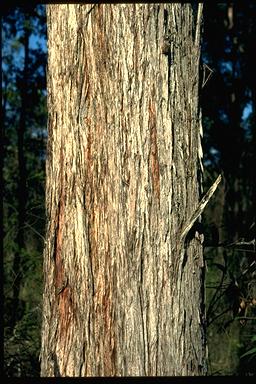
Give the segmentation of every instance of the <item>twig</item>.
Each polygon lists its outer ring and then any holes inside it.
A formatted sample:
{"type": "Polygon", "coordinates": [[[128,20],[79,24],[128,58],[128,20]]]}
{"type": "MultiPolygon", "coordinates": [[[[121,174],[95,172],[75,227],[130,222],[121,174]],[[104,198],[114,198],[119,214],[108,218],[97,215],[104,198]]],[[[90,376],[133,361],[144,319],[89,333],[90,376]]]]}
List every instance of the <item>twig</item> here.
{"type": "Polygon", "coordinates": [[[204,88],[204,87],[212,75],[214,71],[206,64],[204,62],[203,67],[204,67],[203,71],[203,75],[202,88],[204,88]],[[206,69],[204,68],[207,68],[209,72],[208,76],[206,78],[206,69]]]}
{"type": "Polygon", "coordinates": [[[242,316],[240,317],[235,317],[234,320],[255,320],[256,322],[256,317],[252,317],[242,316]]]}
{"type": "Polygon", "coordinates": [[[235,242],[225,245],[227,247],[237,246],[244,245],[253,245],[255,248],[256,242],[256,240],[254,239],[250,241],[239,241],[235,242]]]}
{"type": "Polygon", "coordinates": [[[221,180],[221,175],[219,175],[213,184],[209,189],[207,193],[204,196],[199,203],[197,208],[194,212],[181,232],[181,241],[185,240],[186,237],[188,233],[193,226],[195,222],[199,217],[202,213],[206,206],[210,200],[213,194],[217,188],[221,180]]]}
{"type": "Polygon", "coordinates": [[[203,10],[203,3],[199,3],[198,5],[197,18],[196,26],[195,41],[195,46],[198,47],[199,47],[200,42],[199,39],[201,25],[203,10]]]}

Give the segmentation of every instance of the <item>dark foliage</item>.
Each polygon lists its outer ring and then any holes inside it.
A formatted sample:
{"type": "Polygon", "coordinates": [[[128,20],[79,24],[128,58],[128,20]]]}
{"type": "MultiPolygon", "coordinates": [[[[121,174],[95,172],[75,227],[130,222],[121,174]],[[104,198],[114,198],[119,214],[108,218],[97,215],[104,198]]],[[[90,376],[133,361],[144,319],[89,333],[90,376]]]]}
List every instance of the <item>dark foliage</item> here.
{"type": "Polygon", "coordinates": [[[45,7],[40,5],[36,7],[15,7],[2,18],[2,66],[3,70],[2,85],[3,141],[3,173],[4,183],[3,196],[4,280],[4,368],[6,376],[39,376],[39,361],[41,312],[40,307],[42,291],[42,257],[44,226],[44,172],[46,129],[46,81],[45,77],[46,61],[46,51],[45,47],[46,33],[45,7]]]}

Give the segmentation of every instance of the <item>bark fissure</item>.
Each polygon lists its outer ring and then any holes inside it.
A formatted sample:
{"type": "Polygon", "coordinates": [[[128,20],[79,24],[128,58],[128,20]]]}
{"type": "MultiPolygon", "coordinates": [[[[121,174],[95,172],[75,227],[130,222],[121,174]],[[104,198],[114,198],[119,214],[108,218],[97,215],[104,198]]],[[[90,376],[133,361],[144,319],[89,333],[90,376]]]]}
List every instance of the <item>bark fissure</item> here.
{"type": "Polygon", "coordinates": [[[198,132],[198,72],[199,38],[192,33],[196,21],[190,4],[103,4],[95,6],[89,5],[51,5],[47,7],[49,49],[48,78],[49,132],[46,193],[49,221],[44,258],[45,285],[42,342],[42,375],[55,376],[200,375],[205,373],[205,341],[201,339],[204,331],[196,319],[198,312],[203,319],[202,271],[203,267],[202,245],[193,238],[185,243],[180,234],[198,204],[197,162],[198,132]],[[161,48],[167,31],[170,35],[170,51],[166,57],[161,48]],[[182,255],[186,252],[186,264],[182,255]],[[53,280],[59,294],[52,285],[53,280]]]}

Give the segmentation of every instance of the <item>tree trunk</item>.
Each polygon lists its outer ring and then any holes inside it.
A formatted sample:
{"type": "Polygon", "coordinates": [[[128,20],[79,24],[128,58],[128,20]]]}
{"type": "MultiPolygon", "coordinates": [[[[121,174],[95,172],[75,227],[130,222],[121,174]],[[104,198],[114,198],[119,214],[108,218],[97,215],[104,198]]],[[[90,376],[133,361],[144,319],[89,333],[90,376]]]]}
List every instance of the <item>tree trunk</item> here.
{"type": "Polygon", "coordinates": [[[13,271],[15,278],[13,285],[13,294],[12,315],[10,321],[10,328],[13,330],[17,322],[19,314],[18,308],[20,299],[19,300],[22,277],[22,254],[24,254],[25,246],[25,237],[24,239],[25,231],[26,205],[27,204],[26,167],[25,148],[24,144],[26,129],[27,108],[28,92],[27,86],[28,82],[29,54],[29,41],[30,31],[26,24],[27,20],[25,17],[24,24],[24,67],[21,82],[21,101],[19,121],[18,132],[18,138],[17,142],[18,146],[18,184],[17,188],[18,206],[18,214],[17,233],[15,241],[17,247],[14,255],[13,266],[13,271]]]}
{"type": "Polygon", "coordinates": [[[206,373],[206,353],[204,319],[203,253],[201,243],[192,235],[185,239],[180,235],[198,204],[199,192],[197,175],[200,140],[199,129],[198,80],[200,42],[201,4],[195,12],[190,4],[117,4],[89,5],[47,5],[48,32],[48,97],[49,123],[46,195],[48,223],[44,260],[45,289],[44,293],[41,361],[41,376],[53,376],[202,375],[206,373]]]}

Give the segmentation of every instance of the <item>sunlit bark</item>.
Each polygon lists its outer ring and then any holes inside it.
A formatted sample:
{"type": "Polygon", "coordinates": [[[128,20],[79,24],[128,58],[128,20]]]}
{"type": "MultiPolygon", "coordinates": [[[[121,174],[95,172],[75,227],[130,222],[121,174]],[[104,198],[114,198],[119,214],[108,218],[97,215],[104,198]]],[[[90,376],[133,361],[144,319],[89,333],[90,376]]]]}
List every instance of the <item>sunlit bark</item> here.
{"type": "Polygon", "coordinates": [[[49,113],[46,199],[48,223],[44,260],[45,288],[44,292],[41,367],[41,376],[205,375],[205,346],[202,245],[193,235],[184,242],[181,238],[182,229],[197,206],[199,197],[197,179],[199,139],[198,78],[200,48],[200,10],[193,11],[191,4],[159,4],[49,5],[47,9],[48,29],[48,107],[49,113]]]}

